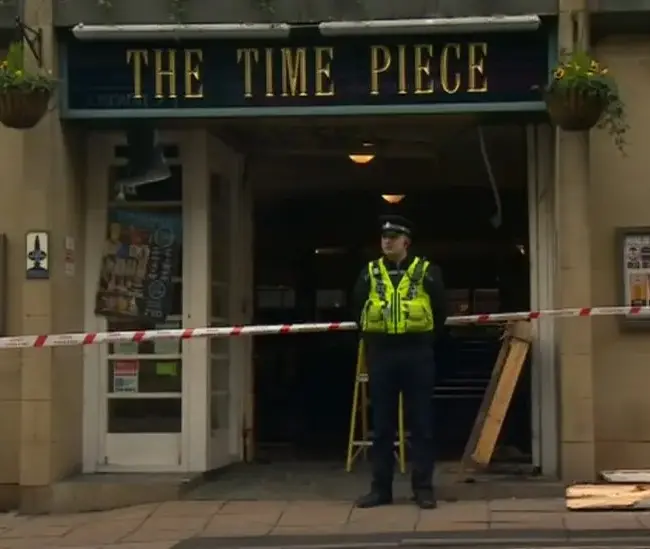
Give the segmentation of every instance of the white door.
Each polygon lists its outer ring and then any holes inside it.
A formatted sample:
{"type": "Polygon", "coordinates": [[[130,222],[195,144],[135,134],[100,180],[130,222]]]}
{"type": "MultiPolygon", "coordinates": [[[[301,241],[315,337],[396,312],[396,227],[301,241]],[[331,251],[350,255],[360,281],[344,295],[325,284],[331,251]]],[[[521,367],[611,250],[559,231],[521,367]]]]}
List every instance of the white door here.
{"type": "MultiPolygon", "coordinates": [[[[249,324],[252,311],[252,255],[251,194],[242,181],[243,163],[241,157],[216,139],[210,139],[209,156],[213,161],[209,189],[210,243],[209,247],[211,291],[210,310],[210,322],[212,326],[249,324]]],[[[214,469],[245,458],[244,439],[246,428],[246,388],[250,378],[252,343],[249,337],[224,339],[213,338],[210,343],[209,388],[210,430],[209,468],[214,469]]]]}
{"type": "MultiPolygon", "coordinates": [[[[553,308],[554,289],[555,249],[553,169],[554,163],[554,130],[547,124],[529,125],[527,130],[528,152],[528,186],[529,194],[530,242],[529,251],[531,271],[531,309],[536,310],[553,308]]],[[[557,405],[556,398],[555,327],[553,319],[543,318],[533,324],[534,334],[532,361],[532,436],[533,464],[541,469],[542,474],[552,476],[557,474],[557,405]]]]}
{"type": "MultiPolygon", "coordinates": [[[[226,326],[232,323],[231,304],[231,254],[232,250],[231,209],[231,181],[226,174],[213,174],[210,179],[209,197],[210,211],[210,237],[207,241],[210,248],[210,276],[211,283],[210,326],[226,326]]],[[[230,392],[231,377],[232,341],[228,338],[212,338],[210,342],[209,397],[210,418],[209,427],[210,433],[209,468],[216,469],[232,462],[230,449],[231,405],[230,392]]]]}
{"type": "MultiPolygon", "coordinates": [[[[138,187],[137,194],[118,199],[114,184],[125,164],[119,153],[124,136],[108,134],[92,134],[87,183],[86,266],[86,326],[89,331],[139,330],[157,328],[180,328],[184,325],[183,276],[187,275],[190,261],[183,261],[183,176],[177,148],[171,163],[172,177],[166,182],[138,187]],[[142,296],[150,296],[138,302],[125,297],[133,287],[143,287],[142,296]],[[158,284],[152,284],[150,276],[153,261],[160,266],[158,284]],[[103,291],[96,297],[100,279],[103,291]]],[[[181,470],[185,457],[182,452],[184,419],[183,372],[188,345],[177,341],[156,341],[91,346],[84,349],[84,470],[90,472],[99,470],[160,471],[181,470]]]]}
{"type": "MultiPolygon", "coordinates": [[[[253,320],[254,264],[254,241],[253,194],[250,182],[244,179],[245,175],[240,169],[239,202],[238,212],[239,232],[237,240],[240,253],[238,263],[241,298],[239,304],[242,324],[250,324],[253,320]]],[[[237,373],[237,383],[232,392],[237,398],[237,408],[240,420],[237,426],[239,436],[237,449],[240,459],[244,461],[254,460],[254,397],[253,338],[240,338],[239,343],[240,352],[235,369],[237,373]]]]}
{"type": "MultiPolygon", "coordinates": [[[[176,340],[158,340],[149,342],[110,344],[101,347],[102,380],[106,397],[101,412],[106,431],[103,452],[103,466],[118,467],[173,470],[182,466],[183,398],[183,344],[176,340]]],[[[182,172],[180,166],[172,166],[173,177],[167,181],[138,188],[137,194],[118,201],[109,201],[107,213],[109,233],[106,246],[113,240],[124,248],[137,248],[138,243],[148,256],[144,263],[167,261],[166,257],[173,256],[170,272],[171,283],[160,291],[168,294],[156,302],[152,292],[147,318],[133,319],[116,316],[100,318],[101,328],[109,331],[176,328],[181,328],[183,323],[182,257],[183,252],[182,189],[182,172]],[[171,308],[168,315],[155,307],[166,298],[171,308]]],[[[130,284],[129,260],[118,259],[123,265],[114,271],[117,275],[111,284],[130,284]]],[[[129,305],[118,303],[118,307],[129,305]]]]}

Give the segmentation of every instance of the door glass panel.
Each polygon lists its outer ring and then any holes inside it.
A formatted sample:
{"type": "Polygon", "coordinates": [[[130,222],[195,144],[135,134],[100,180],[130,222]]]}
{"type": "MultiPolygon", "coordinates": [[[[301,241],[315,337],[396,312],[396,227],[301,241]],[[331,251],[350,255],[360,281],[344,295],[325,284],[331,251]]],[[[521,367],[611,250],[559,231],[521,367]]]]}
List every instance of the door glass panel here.
{"type": "Polygon", "coordinates": [[[210,252],[212,276],[213,282],[217,281],[224,282],[228,281],[228,273],[230,261],[230,199],[229,184],[227,180],[218,174],[211,177],[210,199],[211,215],[211,230],[212,248],[210,252]]]}
{"type": "MultiPolygon", "coordinates": [[[[181,351],[181,340],[162,340],[135,342],[117,343],[108,343],[109,355],[131,355],[176,354],[180,355],[181,351]]],[[[175,314],[170,315],[165,322],[157,323],[143,323],[138,321],[120,320],[108,320],[108,326],[110,331],[135,331],[145,329],[179,329],[182,327],[180,309],[172,309],[175,314]]],[[[173,284],[179,288],[179,293],[181,293],[180,282],[173,284]]]]}
{"type": "MultiPolygon", "coordinates": [[[[182,347],[180,340],[157,340],[109,344],[106,364],[107,396],[107,428],[109,433],[180,433],[182,426],[182,378],[183,374],[182,347]]],[[[170,214],[180,218],[182,214],[182,172],[180,166],[170,166],[172,177],[166,181],[135,187],[135,195],[126,194],[125,200],[111,202],[109,208],[122,211],[137,212],[138,217],[128,214],[139,223],[141,218],[155,228],[158,227],[155,216],[170,214]]],[[[140,318],[111,316],[106,320],[109,331],[132,331],[156,329],[177,329],[182,327],[182,237],[178,263],[166,280],[172,296],[170,312],[166,319],[140,318]]],[[[134,249],[129,240],[120,238],[117,242],[129,253],[134,249]]],[[[115,196],[113,187],[120,170],[115,168],[112,172],[111,199],[115,196]]],[[[114,232],[119,235],[128,234],[134,227],[123,227],[120,231],[114,232]]],[[[148,242],[151,254],[151,240],[141,240],[146,248],[148,242]]],[[[128,276],[126,281],[119,279],[118,283],[124,285],[128,283],[128,276]]],[[[145,300],[152,296],[144,292],[145,300]]],[[[153,230],[142,234],[155,234],[153,230]]]]}
{"type": "Polygon", "coordinates": [[[109,365],[108,389],[110,393],[123,394],[129,391],[129,378],[136,378],[138,383],[130,385],[137,393],[182,393],[182,362],[180,358],[172,360],[168,359],[110,360],[109,365]]]}
{"type": "Polygon", "coordinates": [[[216,355],[227,356],[229,352],[230,344],[230,338],[222,338],[210,338],[210,350],[211,354],[216,358],[215,354],[216,355]]]}
{"type": "MultiPolygon", "coordinates": [[[[212,176],[211,181],[210,197],[211,243],[211,291],[210,310],[211,326],[221,326],[230,324],[230,255],[229,251],[230,233],[230,199],[228,182],[219,176],[212,176]]],[[[212,338],[210,342],[210,412],[211,430],[227,429],[229,425],[229,377],[231,340],[225,338],[212,338]]]]}
{"type": "Polygon", "coordinates": [[[120,398],[108,398],[108,433],[180,433],[182,424],[182,406],[181,397],[176,398],[142,399],[120,398]]]}
{"type": "Polygon", "coordinates": [[[216,392],[219,391],[227,392],[229,389],[229,358],[227,355],[225,358],[221,359],[213,357],[211,361],[211,390],[216,392]]]}
{"type": "Polygon", "coordinates": [[[228,287],[222,283],[213,283],[212,288],[211,316],[215,321],[217,323],[221,322],[223,325],[228,317],[229,307],[229,296],[228,287]]]}
{"type": "Polygon", "coordinates": [[[229,393],[222,393],[215,394],[213,393],[210,404],[211,430],[226,429],[229,427],[229,393]]]}

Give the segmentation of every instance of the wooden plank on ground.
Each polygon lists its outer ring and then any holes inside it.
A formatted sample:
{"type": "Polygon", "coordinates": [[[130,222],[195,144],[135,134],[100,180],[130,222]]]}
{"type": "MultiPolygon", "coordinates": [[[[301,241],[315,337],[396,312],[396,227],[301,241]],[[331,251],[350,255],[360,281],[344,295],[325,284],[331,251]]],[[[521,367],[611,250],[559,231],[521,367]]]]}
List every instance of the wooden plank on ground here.
{"type": "Polygon", "coordinates": [[[621,470],[602,471],[600,474],[601,478],[606,481],[612,483],[623,483],[646,484],[650,484],[650,470],[646,469],[636,470],[621,470]]]}
{"type": "Polygon", "coordinates": [[[486,467],[491,459],[504,421],[531,344],[532,332],[531,322],[523,321],[514,324],[511,334],[509,348],[505,362],[495,390],[493,394],[474,450],[471,457],[475,464],[482,467],[486,467]]]}
{"type": "Polygon", "coordinates": [[[624,510],[645,510],[650,509],[650,484],[578,484],[567,487],[565,494],[566,505],[569,510],[582,511],[590,510],[595,511],[624,510]]]}

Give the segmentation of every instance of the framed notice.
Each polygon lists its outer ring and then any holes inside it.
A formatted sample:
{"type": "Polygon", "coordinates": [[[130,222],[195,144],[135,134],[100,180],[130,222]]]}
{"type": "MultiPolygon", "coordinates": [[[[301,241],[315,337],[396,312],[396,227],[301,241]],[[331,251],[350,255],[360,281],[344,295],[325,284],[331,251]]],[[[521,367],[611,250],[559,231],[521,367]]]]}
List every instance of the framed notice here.
{"type": "MultiPolygon", "coordinates": [[[[620,304],[624,306],[641,307],[650,307],[650,227],[618,229],[617,248],[617,256],[619,260],[620,282],[619,286],[620,304]]],[[[622,316],[622,323],[627,326],[641,326],[650,328],[650,313],[622,316]]]]}
{"type": "Polygon", "coordinates": [[[113,393],[137,393],[139,390],[139,361],[133,360],[126,361],[117,361],[113,363],[113,393]]]}

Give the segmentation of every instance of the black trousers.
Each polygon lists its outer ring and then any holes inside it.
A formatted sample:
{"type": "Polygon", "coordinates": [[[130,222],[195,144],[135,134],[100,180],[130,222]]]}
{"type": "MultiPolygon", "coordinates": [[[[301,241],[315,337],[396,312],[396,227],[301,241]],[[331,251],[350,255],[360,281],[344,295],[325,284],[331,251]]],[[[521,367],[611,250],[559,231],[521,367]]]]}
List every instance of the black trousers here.
{"type": "Polygon", "coordinates": [[[373,479],[372,490],[384,494],[392,494],[392,484],[395,464],[394,445],[397,439],[399,392],[403,393],[404,410],[407,428],[410,432],[412,473],[411,482],[413,491],[433,491],[434,458],[431,397],[434,383],[434,355],[432,346],[424,344],[409,345],[379,346],[369,345],[367,349],[367,360],[374,435],[372,453],[373,479]]]}

